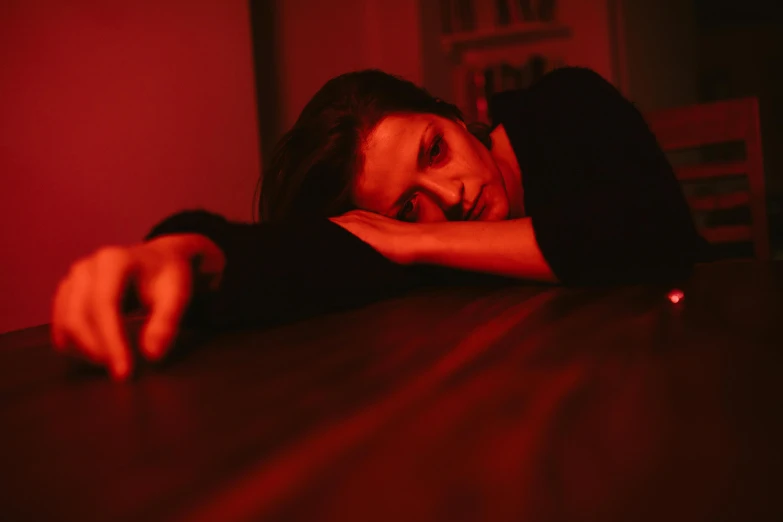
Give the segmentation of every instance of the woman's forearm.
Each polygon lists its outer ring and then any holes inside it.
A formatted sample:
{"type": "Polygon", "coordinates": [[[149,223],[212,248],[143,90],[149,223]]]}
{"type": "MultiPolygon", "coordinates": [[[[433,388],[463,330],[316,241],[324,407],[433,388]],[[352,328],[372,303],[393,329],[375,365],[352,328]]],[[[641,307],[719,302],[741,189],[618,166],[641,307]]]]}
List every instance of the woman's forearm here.
{"type": "Polygon", "coordinates": [[[420,233],[415,256],[415,262],[516,278],[548,282],[557,282],[557,278],[552,271],[538,246],[530,217],[512,220],[485,222],[444,222],[419,224],[415,225],[420,233]]]}

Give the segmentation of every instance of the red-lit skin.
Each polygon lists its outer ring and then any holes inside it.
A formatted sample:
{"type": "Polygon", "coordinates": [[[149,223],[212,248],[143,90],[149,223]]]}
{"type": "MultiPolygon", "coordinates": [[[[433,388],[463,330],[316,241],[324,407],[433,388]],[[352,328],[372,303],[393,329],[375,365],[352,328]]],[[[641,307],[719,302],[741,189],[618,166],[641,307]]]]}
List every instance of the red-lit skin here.
{"type": "Polygon", "coordinates": [[[434,115],[413,114],[390,116],[381,121],[369,136],[363,148],[364,165],[356,181],[354,200],[360,208],[392,218],[410,222],[423,223],[476,219],[486,221],[495,221],[524,216],[520,168],[502,127],[494,131],[494,142],[501,142],[501,135],[508,146],[499,143],[490,151],[465,129],[463,124],[434,115]],[[472,215],[468,215],[475,201],[477,206],[472,215]]]}
{"type": "Polygon", "coordinates": [[[55,349],[77,355],[97,365],[106,366],[115,379],[123,380],[131,375],[133,362],[119,310],[121,300],[130,279],[134,280],[141,300],[150,312],[141,331],[139,353],[148,360],[158,360],[166,355],[178,333],[178,326],[193,290],[201,286],[217,288],[225,265],[225,257],[220,249],[206,237],[195,234],[176,234],[162,236],[145,243],[129,246],[105,247],[86,257],[76,261],[58,286],[52,305],[51,338],[55,349]],[[200,259],[199,271],[194,274],[191,261],[195,258],[200,259]]]}
{"type": "Polygon", "coordinates": [[[469,132],[464,124],[434,115],[406,114],[387,117],[370,133],[363,148],[364,165],[356,180],[354,194],[356,205],[363,209],[332,220],[371,245],[390,259],[401,264],[425,263],[525,279],[555,282],[555,277],[538,248],[530,219],[525,217],[520,168],[504,128],[500,125],[492,133],[493,146],[491,152],[469,132]]]}

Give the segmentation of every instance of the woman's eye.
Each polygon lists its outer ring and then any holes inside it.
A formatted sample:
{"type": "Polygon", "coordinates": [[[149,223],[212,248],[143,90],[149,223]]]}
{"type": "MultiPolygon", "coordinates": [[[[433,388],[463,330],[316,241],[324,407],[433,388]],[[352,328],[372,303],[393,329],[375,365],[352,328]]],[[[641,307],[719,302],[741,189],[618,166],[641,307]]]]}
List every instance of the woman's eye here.
{"type": "Polygon", "coordinates": [[[416,207],[415,197],[413,197],[405,202],[405,203],[398,213],[398,219],[405,221],[410,221],[414,219],[414,214],[416,207]]]}
{"type": "Polygon", "coordinates": [[[444,145],[442,136],[437,136],[433,142],[430,149],[430,165],[434,164],[440,157],[443,153],[444,149],[444,145]]]}

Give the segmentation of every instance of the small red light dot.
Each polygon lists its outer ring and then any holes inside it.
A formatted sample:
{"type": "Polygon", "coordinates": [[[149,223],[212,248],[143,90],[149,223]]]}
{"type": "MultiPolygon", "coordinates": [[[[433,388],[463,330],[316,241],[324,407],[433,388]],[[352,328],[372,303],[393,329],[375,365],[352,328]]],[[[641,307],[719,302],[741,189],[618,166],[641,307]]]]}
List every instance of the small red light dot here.
{"type": "Polygon", "coordinates": [[[668,299],[673,303],[679,303],[684,297],[684,293],[680,290],[672,290],[668,295],[668,299]]]}

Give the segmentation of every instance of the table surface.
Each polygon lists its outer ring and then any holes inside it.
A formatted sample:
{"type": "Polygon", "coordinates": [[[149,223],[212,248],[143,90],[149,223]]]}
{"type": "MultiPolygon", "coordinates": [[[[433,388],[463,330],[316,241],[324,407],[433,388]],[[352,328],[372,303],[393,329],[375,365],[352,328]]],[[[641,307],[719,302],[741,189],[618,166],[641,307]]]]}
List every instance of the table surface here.
{"type": "Polygon", "coordinates": [[[744,263],[704,264],[681,286],[686,298],[676,305],[667,300],[668,286],[577,289],[517,285],[436,289],[351,311],[266,330],[234,332],[203,341],[161,367],[145,367],[133,382],[118,385],[53,353],[45,327],[0,336],[0,503],[3,520],[196,520],[458,521],[783,520],[783,325],[783,264],[744,263]]]}

